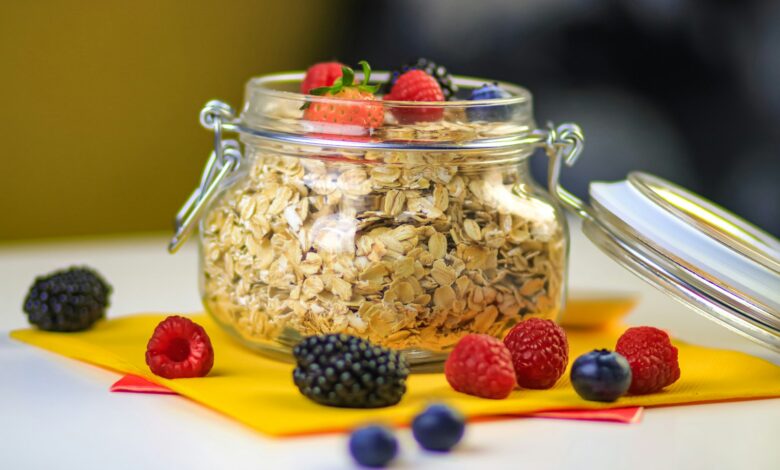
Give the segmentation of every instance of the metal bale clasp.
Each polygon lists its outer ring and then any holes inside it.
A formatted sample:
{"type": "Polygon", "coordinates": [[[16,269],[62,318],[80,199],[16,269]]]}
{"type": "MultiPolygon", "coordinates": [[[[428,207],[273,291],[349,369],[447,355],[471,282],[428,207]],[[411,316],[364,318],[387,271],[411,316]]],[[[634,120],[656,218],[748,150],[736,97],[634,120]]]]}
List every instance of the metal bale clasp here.
{"type": "Polygon", "coordinates": [[[175,253],[187,239],[192,232],[207,206],[226,177],[240,166],[241,154],[239,143],[235,140],[229,139],[223,140],[223,124],[233,122],[235,118],[233,109],[223,102],[214,100],[207,103],[200,113],[200,122],[203,127],[214,131],[214,149],[211,153],[203,171],[199,185],[192,193],[177,213],[174,223],[174,234],[168,246],[169,253],[175,253]]]}
{"type": "Polygon", "coordinates": [[[565,123],[555,127],[552,123],[548,123],[547,129],[533,131],[539,139],[539,145],[543,147],[550,160],[548,167],[548,191],[558,203],[583,218],[588,219],[592,218],[588,205],[560,185],[560,175],[563,165],[572,166],[577,160],[584,149],[584,133],[578,125],[573,123],[565,123]]]}

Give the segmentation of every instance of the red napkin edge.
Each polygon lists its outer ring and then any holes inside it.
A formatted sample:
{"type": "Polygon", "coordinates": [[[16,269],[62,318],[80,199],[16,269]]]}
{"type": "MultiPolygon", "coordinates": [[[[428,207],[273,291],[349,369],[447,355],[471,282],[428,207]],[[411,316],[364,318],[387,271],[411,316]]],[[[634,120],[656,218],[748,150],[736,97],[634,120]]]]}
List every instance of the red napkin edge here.
{"type": "Polygon", "coordinates": [[[169,389],[163,386],[152,382],[142,377],[129,374],[122,377],[117,381],[111,385],[110,390],[112,392],[148,393],[153,394],[161,394],[178,395],[175,391],[169,389]]]}
{"type": "MultiPolygon", "coordinates": [[[[522,416],[540,418],[595,421],[599,421],[632,424],[640,422],[643,414],[643,407],[625,407],[619,408],[596,410],[570,410],[546,411],[531,413],[522,416]]],[[[110,392],[117,392],[142,393],[177,395],[177,393],[161,385],[152,382],[143,377],[127,374],[111,385],[110,392]]]]}

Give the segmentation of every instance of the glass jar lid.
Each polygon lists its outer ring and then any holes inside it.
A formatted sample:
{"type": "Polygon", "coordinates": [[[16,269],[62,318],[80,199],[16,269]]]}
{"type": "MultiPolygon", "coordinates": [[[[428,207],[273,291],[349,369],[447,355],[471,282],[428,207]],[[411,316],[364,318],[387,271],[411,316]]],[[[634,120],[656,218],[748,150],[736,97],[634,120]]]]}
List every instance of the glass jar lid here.
{"type": "Polygon", "coordinates": [[[775,351],[780,353],[780,241],[749,223],[685,189],[652,175],[632,172],[626,180],[615,182],[594,182],[590,184],[590,205],[576,207],[584,219],[583,230],[590,240],[619,263],[648,282],[699,313],[775,351]]]}

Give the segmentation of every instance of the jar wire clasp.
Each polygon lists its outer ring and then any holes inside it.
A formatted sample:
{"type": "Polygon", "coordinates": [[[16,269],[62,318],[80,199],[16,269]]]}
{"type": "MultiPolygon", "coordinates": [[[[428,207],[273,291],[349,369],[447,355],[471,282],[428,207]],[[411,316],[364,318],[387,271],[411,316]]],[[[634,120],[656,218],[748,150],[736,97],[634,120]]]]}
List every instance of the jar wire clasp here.
{"type": "Polygon", "coordinates": [[[548,123],[547,128],[534,131],[550,160],[548,167],[548,191],[556,201],[582,218],[587,219],[592,219],[589,206],[573,194],[568,191],[560,185],[560,175],[563,165],[571,166],[577,161],[584,148],[584,133],[578,125],[573,123],[565,123],[555,127],[552,123],[548,123]]]}
{"type": "Polygon", "coordinates": [[[228,139],[223,140],[222,132],[224,122],[231,122],[234,118],[234,111],[230,106],[220,101],[213,100],[206,104],[200,114],[200,122],[202,126],[214,131],[214,148],[204,168],[199,186],[194,190],[175,216],[174,225],[174,235],[168,245],[169,253],[175,253],[191,234],[209,202],[212,200],[218,189],[227,176],[239,167],[241,160],[241,153],[239,144],[236,140],[228,139]]]}

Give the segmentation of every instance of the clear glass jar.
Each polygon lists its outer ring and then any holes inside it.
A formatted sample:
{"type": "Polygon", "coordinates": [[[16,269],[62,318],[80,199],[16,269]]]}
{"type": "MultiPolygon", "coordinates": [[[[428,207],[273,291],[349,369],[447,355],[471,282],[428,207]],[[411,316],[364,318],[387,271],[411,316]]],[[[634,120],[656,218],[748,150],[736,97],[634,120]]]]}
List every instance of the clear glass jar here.
{"type": "MultiPolygon", "coordinates": [[[[441,362],[461,337],[471,332],[500,336],[511,326],[530,317],[556,319],[565,299],[568,238],[564,213],[530,176],[528,159],[540,144],[555,149],[549,132],[536,130],[529,91],[510,84],[501,84],[513,97],[488,101],[453,101],[431,104],[383,101],[385,123],[376,129],[307,121],[302,108],[311,102],[332,103],[334,98],[306,96],[296,92],[303,74],[291,73],[255,78],[247,84],[245,104],[240,118],[234,118],[226,104],[211,102],[204,111],[202,122],[217,133],[216,149],[199,190],[190,198],[203,208],[191,218],[200,217],[200,285],[204,306],[220,325],[251,348],[275,358],[290,359],[292,347],[305,336],[337,332],[360,336],[387,347],[403,350],[413,365],[441,362]],[[222,131],[238,131],[244,146],[244,156],[238,156],[235,142],[221,142],[222,131]]],[[[455,78],[463,94],[482,84],[484,80],[455,78]]],[[[380,83],[386,75],[378,72],[374,78],[380,83]]]]}

